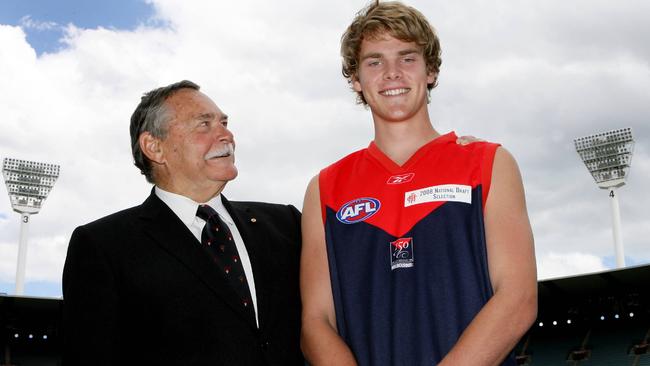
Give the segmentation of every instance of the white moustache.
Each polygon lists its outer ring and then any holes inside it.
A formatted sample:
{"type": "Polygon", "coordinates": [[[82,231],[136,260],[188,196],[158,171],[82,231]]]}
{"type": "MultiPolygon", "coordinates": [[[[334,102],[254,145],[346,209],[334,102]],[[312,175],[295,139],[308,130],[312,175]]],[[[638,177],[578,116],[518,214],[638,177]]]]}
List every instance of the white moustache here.
{"type": "Polygon", "coordinates": [[[208,160],[214,158],[228,157],[234,154],[234,147],[232,143],[228,143],[224,145],[221,148],[213,150],[207,153],[204,157],[205,160],[208,160]]]}

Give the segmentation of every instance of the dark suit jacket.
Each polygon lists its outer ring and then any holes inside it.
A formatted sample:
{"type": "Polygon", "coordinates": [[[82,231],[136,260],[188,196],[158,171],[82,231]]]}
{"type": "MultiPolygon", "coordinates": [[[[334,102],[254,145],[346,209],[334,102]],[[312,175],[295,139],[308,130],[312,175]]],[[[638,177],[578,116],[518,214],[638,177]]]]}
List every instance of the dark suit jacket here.
{"type": "Polygon", "coordinates": [[[64,365],[303,365],[299,342],[301,308],[299,293],[300,213],[292,206],[250,202],[224,202],[243,238],[251,261],[257,295],[260,329],[243,315],[235,293],[205,250],[178,217],[153,192],[143,204],[114,214],[77,228],[71,236],[63,276],[64,312],[64,365]]]}

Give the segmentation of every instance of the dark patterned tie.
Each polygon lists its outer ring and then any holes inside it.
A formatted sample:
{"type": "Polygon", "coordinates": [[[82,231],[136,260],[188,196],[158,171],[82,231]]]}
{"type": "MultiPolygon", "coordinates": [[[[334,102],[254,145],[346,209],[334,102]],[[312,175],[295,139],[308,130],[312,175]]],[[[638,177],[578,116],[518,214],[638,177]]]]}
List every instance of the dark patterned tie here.
{"type": "Polygon", "coordinates": [[[211,207],[207,205],[199,205],[196,215],[206,221],[206,224],[202,231],[201,241],[207,248],[213,259],[218,265],[228,279],[230,284],[240,297],[242,306],[244,307],[246,313],[254,320],[255,316],[249,288],[240,258],[234,241],[230,231],[227,226],[219,217],[216,211],[211,207]]]}

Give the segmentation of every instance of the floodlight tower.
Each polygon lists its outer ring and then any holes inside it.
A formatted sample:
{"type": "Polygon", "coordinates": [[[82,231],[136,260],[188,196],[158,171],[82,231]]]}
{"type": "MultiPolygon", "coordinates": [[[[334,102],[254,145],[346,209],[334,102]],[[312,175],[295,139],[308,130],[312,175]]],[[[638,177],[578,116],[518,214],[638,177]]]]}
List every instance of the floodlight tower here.
{"type": "Polygon", "coordinates": [[[609,191],[613,218],[613,231],[617,268],[625,267],[624,251],[620,230],[620,212],[616,190],[624,185],[630,169],[634,144],[631,128],[624,128],[574,139],[576,150],[599,187],[609,191]]]}
{"type": "Polygon", "coordinates": [[[4,158],[3,167],[2,172],[10,199],[13,210],[21,214],[21,226],[17,264],[16,277],[16,295],[22,295],[24,291],[25,268],[27,249],[27,237],[30,215],[37,214],[40,210],[44,202],[54,185],[59,175],[60,165],[35,162],[10,158],[4,158]]]}

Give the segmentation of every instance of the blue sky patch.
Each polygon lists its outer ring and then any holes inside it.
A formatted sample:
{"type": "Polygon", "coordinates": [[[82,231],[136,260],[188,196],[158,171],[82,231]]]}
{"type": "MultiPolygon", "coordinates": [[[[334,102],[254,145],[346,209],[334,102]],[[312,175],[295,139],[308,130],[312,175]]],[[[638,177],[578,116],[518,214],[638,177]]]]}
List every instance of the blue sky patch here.
{"type": "MultiPolygon", "coordinates": [[[[28,296],[46,297],[57,298],[62,298],[62,293],[61,284],[59,283],[44,281],[29,281],[25,283],[24,293],[28,296]]],[[[15,283],[8,281],[0,281],[0,294],[11,295],[15,295],[15,283]]]]}
{"type": "MultiPolygon", "coordinates": [[[[617,268],[616,263],[616,257],[615,255],[612,255],[608,256],[604,256],[602,259],[605,266],[610,269],[615,269],[617,268]]],[[[626,267],[634,266],[639,265],[645,263],[642,261],[638,261],[631,257],[625,256],[625,261],[626,267]]],[[[612,252],[614,248],[612,246],[612,252]]]]}
{"type": "Polygon", "coordinates": [[[73,23],[77,28],[93,29],[98,27],[127,30],[134,29],[140,24],[149,24],[154,13],[154,8],[143,0],[115,0],[107,1],[63,0],[57,1],[47,0],[1,0],[0,5],[0,24],[19,26],[25,31],[29,43],[36,50],[37,54],[50,53],[60,50],[64,45],[58,41],[63,37],[63,31],[68,24],[73,23]]]}

